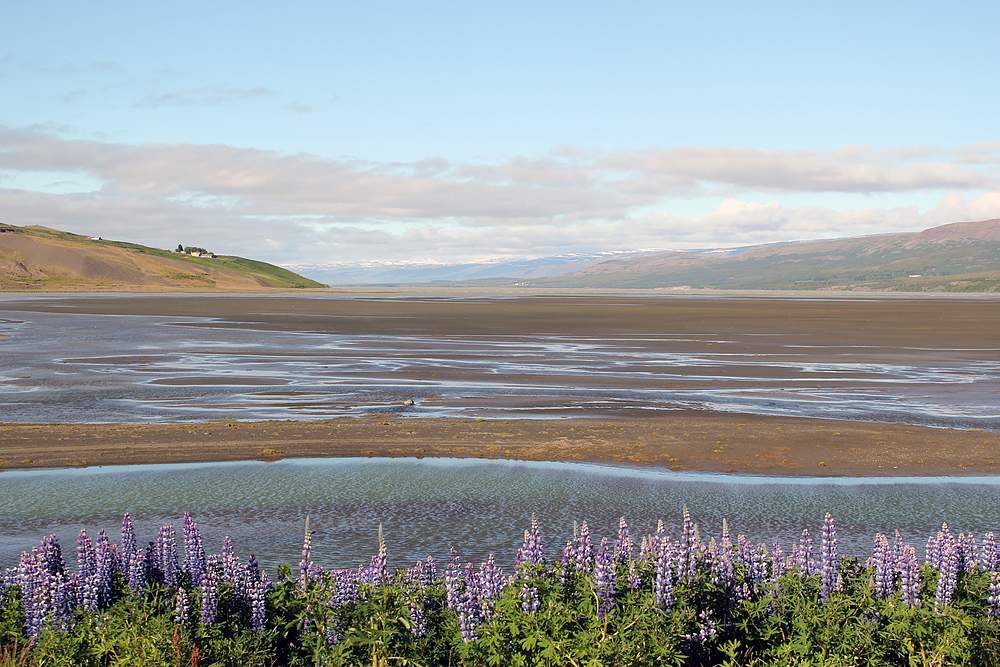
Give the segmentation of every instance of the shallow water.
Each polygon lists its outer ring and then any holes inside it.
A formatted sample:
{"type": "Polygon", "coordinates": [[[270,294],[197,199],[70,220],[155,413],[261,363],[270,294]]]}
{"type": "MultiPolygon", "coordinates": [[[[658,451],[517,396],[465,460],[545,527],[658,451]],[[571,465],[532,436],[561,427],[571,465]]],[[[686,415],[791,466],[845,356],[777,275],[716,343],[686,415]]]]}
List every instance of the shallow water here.
{"type": "Polygon", "coordinates": [[[818,539],[826,511],[836,518],[841,555],[869,556],[874,533],[899,530],[921,555],[927,539],[947,520],[954,533],[1000,531],[1000,480],[993,478],[798,479],[726,476],[582,464],[442,459],[316,459],[261,462],[136,466],[0,473],[0,566],[14,566],[21,551],[36,545],[44,534],[57,533],[69,564],[80,528],[93,537],[102,528],[117,542],[121,516],[126,510],[134,517],[140,542],[153,539],[159,526],[170,522],[180,527],[184,510],[190,510],[201,528],[207,551],[218,554],[223,538],[230,534],[241,559],[253,552],[267,567],[299,563],[304,516],[311,516],[315,560],[327,567],[354,567],[367,561],[376,548],[379,523],[384,527],[391,563],[404,565],[431,555],[441,563],[452,546],[465,558],[480,561],[493,551],[503,565],[511,564],[533,513],[538,516],[548,556],[557,558],[576,521],[588,520],[593,535],[615,537],[619,516],[625,516],[635,536],[653,532],[662,518],[671,536],[679,536],[683,505],[688,506],[703,538],[719,537],[724,517],[733,533],[770,543],[777,538],[788,552],[805,527],[818,539]]]}
{"type": "MultiPolygon", "coordinates": [[[[397,335],[316,333],[299,320],[290,330],[266,330],[257,323],[184,316],[111,315],[11,310],[0,321],[0,422],[151,422],[220,419],[322,419],[378,413],[402,413],[416,417],[530,418],[651,413],[687,409],[898,422],[1000,431],[1000,350],[843,344],[815,346],[809,336],[703,333],[680,335],[571,336],[528,333],[513,335],[397,335]],[[404,399],[416,400],[415,407],[403,407],[404,399]]],[[[62,295],[48,299],[54,307],[74,300],[62,295]]],[[[254,316],[254,301],[248,296],[246,312],[254,316]]]]}

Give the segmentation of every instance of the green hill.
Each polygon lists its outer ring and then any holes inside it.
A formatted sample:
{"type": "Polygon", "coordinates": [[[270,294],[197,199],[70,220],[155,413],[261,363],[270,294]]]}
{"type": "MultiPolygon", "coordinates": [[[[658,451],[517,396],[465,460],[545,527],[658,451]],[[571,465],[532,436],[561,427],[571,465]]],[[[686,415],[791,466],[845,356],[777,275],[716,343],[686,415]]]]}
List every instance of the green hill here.
{"type": "Polygon", "coordinates": [[[325,286],[286,269],[260,261],[234,256],[195,256],[190,254],[153,248],[129,242],[99,239],[37,226],[22,227],[0,224],[0,288],[7,290],[24,290],[67,291],[92,289],[112,291],[165,291],[244,290],[318,288],[325,286]]]}

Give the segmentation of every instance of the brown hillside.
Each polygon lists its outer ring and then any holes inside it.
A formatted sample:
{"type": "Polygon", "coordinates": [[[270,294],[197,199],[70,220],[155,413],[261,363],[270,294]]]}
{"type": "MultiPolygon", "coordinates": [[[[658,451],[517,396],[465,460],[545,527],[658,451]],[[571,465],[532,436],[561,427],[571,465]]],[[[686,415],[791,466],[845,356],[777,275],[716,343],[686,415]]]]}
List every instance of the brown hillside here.
{"type": "Polygon", "coordinates": [[[1000,218],[986,221],[955,223],[943,225],[925,230],[916,235],[916,240],[942,240],[975,239],[993,241],[1000,241],[1000,218]]]}
{"type": "Polygon", "coordinates": [[[261,279],[226,270],[202,266],[188,262],[143,254],[117,247],[95,243],[34,236],[14,230],[0,233],[0,285],[23,284],[26,280],[107,288],[195,289],[214,288],[239,290],[269,288],[270,284],[261,279]]]}

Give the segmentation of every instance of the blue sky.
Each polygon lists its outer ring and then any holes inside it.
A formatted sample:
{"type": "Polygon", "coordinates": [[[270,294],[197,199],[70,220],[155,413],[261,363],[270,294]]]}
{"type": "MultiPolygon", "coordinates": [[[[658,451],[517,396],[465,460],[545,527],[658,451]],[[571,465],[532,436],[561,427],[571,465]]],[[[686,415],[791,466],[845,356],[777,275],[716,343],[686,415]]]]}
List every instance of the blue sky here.
{"type": "Polygon", "coordinates": [[[1000,4],[844,3],[380,3],[96,3],[9,3],[0,26],[0,221],[45,226],[168,247],[181,243],[293,265],[365,261],[447,261],[645,248],[705,247],[915,230],[950,222],[1000,217],[1000,125],[997,121],[1000,4]]]}

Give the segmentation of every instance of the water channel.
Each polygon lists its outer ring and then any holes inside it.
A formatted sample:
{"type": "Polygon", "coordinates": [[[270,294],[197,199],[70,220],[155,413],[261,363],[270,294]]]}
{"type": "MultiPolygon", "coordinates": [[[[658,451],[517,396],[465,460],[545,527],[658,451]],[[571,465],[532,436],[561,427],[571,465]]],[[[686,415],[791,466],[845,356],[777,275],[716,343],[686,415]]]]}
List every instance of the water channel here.
{"type": "Polygon", "coordinates": [[[538,517],[548,556],[556,557],[572,533],[574,521],[588,520],[593,535],[615,537],[619,516],[625,516],[635,536],[653,532],[662,518],[671,536],[679,536],[683,505],[688,505],[704,539],[720,535],[724,517],[734,535],[743,533],[757,542],[779,540],[787,551],[806,527],[818,538],[825,511],[837,519],[841,554],[868,557],[875,533],[901,530],[905,541],[922,552],[927,539],[947,520],[954,532],[1000,532],[1000,478],[927,478],[813,479],[726,476],[584,464],[446,459],[304,459],[279,461],[14,471],[0,473],[0,566],[13,566],[22,550],[32,548],[44,534],[57,533],[71,565],[77,533],[84,527],[92,537],[102,528],[117,542],[122,513],[132,514],[140,541],[153,539],[160,524],[180,525],[184,510],[191,511],[202,531],[208,553],[219,553],[224,536],[230,535],[241,558],[253,553],[268,567],[299,562],[304,516],[311,517],[315,559],[326,567],[357,567],[376,550],[378,525],[383,524],[391,563],[399,565],[432,555],[440,563],[453,547],[466,559],[480,561],[493,551],[501,564],[511,564],[533,513],[538,517]]]}

